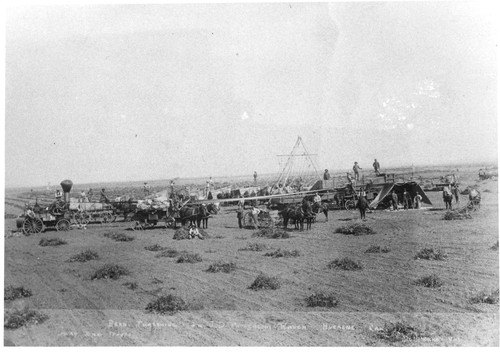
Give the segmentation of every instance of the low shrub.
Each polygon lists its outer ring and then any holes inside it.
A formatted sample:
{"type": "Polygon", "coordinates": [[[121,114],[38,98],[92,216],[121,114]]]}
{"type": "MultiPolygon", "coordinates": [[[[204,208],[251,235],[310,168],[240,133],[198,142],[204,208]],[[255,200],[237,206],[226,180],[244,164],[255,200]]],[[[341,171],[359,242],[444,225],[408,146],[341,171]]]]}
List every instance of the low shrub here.
{"type": "Polygon", "coordinates": [[[165,248],[157,244],[153,244],[155,245],[151,245],[143,248],[149,251],[161,251],[165,250],[165,248]]]}
{"type": "Polygon", "coordinates": [[[105,234],[104,232],[104,237],[106,237],[112,239],[116,241],[123,241],[121,242],[133,241],[135,238],[126,234],[117,232],[106,232],[105,234]]]}
{"type": "Polygon", "coordinates": [[[332,261],[328,264],[328,268],[333,269],[338,269],[350,271],[355,271],[362,270],[363,268],[362,264],[351,259],[347,257],[345,257],[341,259],[336,259],[332,261]]]}
{"type": "Polygon", "coordinates": [[[474,296],[469,299],[469,302],[473,304],[481,303],[494,304],[498,304],[499,302],[499,289],[498,289],[496,290],[495,290],[490,293],[483,291],[474,296]]]}
{"type": "Polygon", "coordinates": [[[135,282],[127,282],[122,285],[132,290],[134,290],[138,288],[138,284],[135,282]]]}
{"type": "Polygon", "coordinates": [[[307,306],[312,307],[328,307],[328,308],[337,306],[338,302],[338,300],[334,294],[317,293],[313,293],[312,295],[306,298],[306,300],[307,306]]]}
{"type": "Polygon", "coordinates": [[[372,245],[364,252],[367,253],[386,253],[390,252],[390,249],[386,247],[382,247],[377,245],[372,245]]]}
{"type": "Polygon", "coordinates": [[[42,313],[33,310],[29,310],[27,307],[22,310],[15,310],[6,315],[4,319],[4,327],[7,329],[16,329],[28,325],[32,324],[36,325],[42,323],[48,319],[48,316],[42,313]]]}
{"type": "Polygon", "coordinates": [[[355,224],[348,225],[342,226],[336,229],[335,232],[338,233],[347,234],[351,234],[355,236],[374,234],[376,233],[372,228],[364,224],[355,223],[355,224]]]}
{"type": "Polygon", "coordinates": [[[194,239],[198,238],[205,239],[210,238],[209,234],[201,228],[197,228],[190,232],[190,229],[187,227],[182,227],[178,229],[177,229],[174,234],[173,239],[179,240],[186,239],[194,239]]]}
{"type": "Polygon", "coordinates": [[[381,339],[391,342],[407,342],[412,341],[425,336],[419,329],[408,324],[402,322],[393,323],[385,324],[384,328],[376,333],[376,336],[381,339]]]}
{"type": "Polygon", "coordinates": [[[415,281],[414,282],[415,285],[420,286],[431,288],[441,287],[444,283],[436,274],[432,274],[432,275],[422,277],[415,281]]]}
{"type": "Polygon", "coordinates": [[[290,237],[289,233],[282,229],[276,228],[262,228],[252,234],[252,237],[272,238],[277,239],[285,239],[290,237]]]}
{"type": "Polygon", "coordinates": [[[164,257],[168,257],[172,258],[177,257],[180,253],[180,252],[174,249],[170,248],[167,248],[162,251],[162,252],[155,255],[156,258],[164,257]]]}
{"type": "Polygon", "coordinates": [[[111,279],[115,280],[119,278],[120,276],[129,274],[129,271],[125,268],[119,265],[113,264],[106,264],[99,269],[91,276],[91,280],[100,279],[111,279]]]}
{"type": "Polygon", "coordinates": [[[188,304],[181,298],[177,296],[171,295],[161,296],[154,301],[149,303],[146,307],[146,311],[159,314],[168,314],[172,315],[179,311],[188,310],[188,304]]]}
{"type": "Polygon", "coordinates": [[[151,283],[154,284],[159,284],[163,283],[163,281],[155,277],[154,277],[151,283]]]}
{"type": "Polygon", "coordinates": [[[278,249],[274,251],[266,253],[265,256],[268,256],[276,258],[281,257],[296,257],[300,255],[300,252],[297,250],[289,251],[291,250],[284,250],[278,249]]]}
{"type": "Polygon", "coordinates": [[[17,287],[9,286],[4,288],[4,300],[14,300],[19,298],[28,297],[32,296],[32,291],[23,287],[17,287]]]}
{"type": "Polygon", "coordinates": [[[280,280],[276,277],[272,277],[264,274],[259,274],[252,284],[250,285],[249,289],[256,290],[262,290],[260,289],[269,290],[275,290],[280,288],[281,284],[280,280]]]}
{"type": "Polygon", "coordinates": [[[92,260],[98,259],[99,258],[98,254],[94,251],[90,250],[85,250],[85,251],[75,255],[74,255],[68,259],[69,262],[86,262],[92,260]]]}
{"type": "Polygon", "coordinates": [[[246,247],[239,249],[239,251],[256,251],[258,252],[269,249],[269,247],[264,243],[248,243],[246,247]]]}
{"type": "Polygon", "coordinates": [[[414,259],[438,260],[444,260],[447,256],[447,255],[444,251],[440,249],[428,248],[423,248],[415,255],[414,259]]]}
{"type": "Polygon", "coordinates": [[[67,244],[67,242],[59,238],[53,238],[49,239],[45,238],[42,238],[39,243],[40,246],[57,246],[67,244]]]}
{"type": "Polygon", "coordinates": [[[221,271],[225,273],[229,273],[235,270],[236,270],[236,264],[232,262],[228,263],[222,262],[220,261],[210,265],[206,272],[209,272],[216,273],[221,271]]]}
{"type": "Polygon", "coordinates": [[[180,254],[179,252],[179,257],[177,261],[177,263],[194,263],[201,262],[202,260],[201,256],[198,254],[197,253],[181,252],[180,254]]]}

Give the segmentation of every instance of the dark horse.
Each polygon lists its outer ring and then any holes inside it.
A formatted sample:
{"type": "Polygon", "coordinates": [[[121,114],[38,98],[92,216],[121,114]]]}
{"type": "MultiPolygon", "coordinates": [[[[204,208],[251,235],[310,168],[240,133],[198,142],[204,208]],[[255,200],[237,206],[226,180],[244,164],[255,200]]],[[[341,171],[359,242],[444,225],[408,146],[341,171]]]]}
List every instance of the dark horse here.
{"type": "Polygon", "coordinates": [[[179,212],[181,220],[182,225],[185,225],[187,221],[190,221],[191,226],[192,225],[196,224],[198,228],[203,220],[203,228],[208,228],[208,218],[210,214],[207,209],[206,205],[202,204],[195,207],[183,207],[179,212]]]}
{"type": "Polygon", "coordinates": [[[445,203],[446,209],[448,209],[452,210],[452,206],[453,194],[451,193],[447,193],[443,191],[443,200],[445,203]]]}
{"type": "Polygon", "coordinates": [[[305,214],[301,206],[290,205],[283,210],[279,212],[283,218],[284,229],[286,229],[288,224],[289,219],[290,220],[294,221],[296,230],[297,229],[299,229],[299,225],[300,225],[300,229],[302,232],[304,228],[304,224],[305,214]]]}
{"type": "Polygon", "coordinates": [[[367,209],[369,209],[369,204],[367,200],[364,196],[360,196],[356,204],[356,207],[359,209],[360,213],[361,219],[366,219],[365,214],[367,209]]]}
{"type": "Polygon", "coordinates": [[[317,202],[312,205],[312,209],[313,213],[317,214],[321,212],[325,215],[326,221],[327,223],[328,221],[328,207],[327,205],[322,203],[317,202]]]}

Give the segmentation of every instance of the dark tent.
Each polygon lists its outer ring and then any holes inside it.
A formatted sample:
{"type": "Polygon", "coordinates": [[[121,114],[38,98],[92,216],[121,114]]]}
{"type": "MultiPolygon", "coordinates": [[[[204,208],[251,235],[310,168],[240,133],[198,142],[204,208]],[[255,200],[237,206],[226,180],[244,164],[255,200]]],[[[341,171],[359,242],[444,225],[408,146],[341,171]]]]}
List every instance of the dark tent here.
{"type": "Polygon", "coordinates": [[[383,187],[375,198],[370,204],[370,208],[374,209],[382,202],[391,198],[390,194],[393,189],[398,196],[399,202],[403,202],[403,193],[405,189],[408,191],[411,197],[412,201],[417,194],[421,194],[423,204],[433,205],[422,189],[418,183],[414,182],[405,182],[402,183],[387,184],[383,187]]]}

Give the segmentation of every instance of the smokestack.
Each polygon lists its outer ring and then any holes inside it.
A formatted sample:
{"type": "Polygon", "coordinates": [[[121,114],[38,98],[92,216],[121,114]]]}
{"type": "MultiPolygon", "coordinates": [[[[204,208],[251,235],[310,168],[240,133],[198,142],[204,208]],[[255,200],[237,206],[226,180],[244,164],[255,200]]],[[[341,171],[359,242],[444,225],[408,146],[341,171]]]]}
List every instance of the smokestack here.
{"type": "Polygon", "coordinates": [[[63,180],[60,184],[63,190],[64,194],[64,201],[67,203],[69,203],[70,199],[70,191],[73,185],[73,182],[70,180],[63,180]]]}

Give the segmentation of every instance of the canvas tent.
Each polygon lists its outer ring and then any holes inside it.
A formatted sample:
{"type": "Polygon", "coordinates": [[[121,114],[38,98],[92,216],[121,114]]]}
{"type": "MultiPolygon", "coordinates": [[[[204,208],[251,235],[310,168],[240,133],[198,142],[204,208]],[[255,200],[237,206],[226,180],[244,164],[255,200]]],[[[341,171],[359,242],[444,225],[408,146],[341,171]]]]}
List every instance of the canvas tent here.
{"type": "Polygon", "coordinates": [[[430,200],[420,186],[420,185],[415,182],[405,182],[403,183],[397,183],[389,184],[385,184],[378,194],[370,204],[370,208],[375,209],[384,199],[388,198],[393,190],[398,196],[399,202],[403,203],[403,193],[405,189],[408,191],[411,197],[412,201],[417,194],[420,194],[422,197],[422,203],[425,204],[432,205],[430,200]]]}

